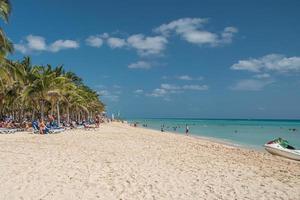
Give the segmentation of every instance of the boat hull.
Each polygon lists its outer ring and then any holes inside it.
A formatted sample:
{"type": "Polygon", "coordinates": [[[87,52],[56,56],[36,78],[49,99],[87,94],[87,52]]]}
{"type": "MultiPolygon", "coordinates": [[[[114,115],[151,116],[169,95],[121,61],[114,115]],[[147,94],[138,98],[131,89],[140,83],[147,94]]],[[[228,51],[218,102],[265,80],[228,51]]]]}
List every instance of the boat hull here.
{"type": "Polygon", "coordinates": [[[287,158],[295,160],[300,161],[300,154],[294,153],[289,151],[283,150],[276,148],[265,145],[265,147],[266,151],[267,151],[272,154],[275,155],[281,156],[287,158]]]}

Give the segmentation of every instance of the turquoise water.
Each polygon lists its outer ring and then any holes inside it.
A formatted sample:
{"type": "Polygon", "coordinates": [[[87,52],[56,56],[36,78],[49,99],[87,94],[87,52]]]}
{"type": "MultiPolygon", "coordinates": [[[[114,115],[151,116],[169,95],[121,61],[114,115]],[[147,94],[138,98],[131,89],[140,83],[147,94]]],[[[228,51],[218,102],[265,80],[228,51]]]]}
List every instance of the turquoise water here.
{"type": "Polygon", "coordinates": [[[262,149],[262,145],[269,141],[278,137],[281,137],[289,141],[291,145],[295,146],[296,148],[300,149],[300,120],[257,120],[219,119],[130,119],[129,122],[138,122],[138,126],[142,127],[143,124],[147,124],[147,128],[161,130],[161,126],[164,125],[164,130],[184,134],[186,123],[189,127],[191,135],[213,138],[234,144],[251,148],[262,149]],[[177,127],[176,132],[173,127],[177,127]]]}

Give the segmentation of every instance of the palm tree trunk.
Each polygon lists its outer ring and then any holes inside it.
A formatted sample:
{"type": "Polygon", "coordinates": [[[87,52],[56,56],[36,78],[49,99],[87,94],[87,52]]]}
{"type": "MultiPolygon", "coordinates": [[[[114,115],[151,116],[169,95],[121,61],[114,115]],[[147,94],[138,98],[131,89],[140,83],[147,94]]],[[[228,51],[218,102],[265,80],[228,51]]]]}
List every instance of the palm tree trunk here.
{"type": "Polygon", "coordinates": [[[35,117],[35,109],[33,109],[32,114],[32,121],[34,121],[35,117]]]}
{"type": "Polygon", "coordinates": [[[67,122],[69,125],[70,121],[70,112],[68,104],[67,106],[67,122]]]}
{"type": "Polygon", "coordinates": [[[58,100],[56,104],[57,108],[57,117],[58,125],[60,128],[60,116],[59,107],[59,103],[58,100]]]}
{"type": "Polygon", "coordinates": [[[41,102],[41,119],[44,120],[44,103],[45,103],[43,99],[41,102]]]}

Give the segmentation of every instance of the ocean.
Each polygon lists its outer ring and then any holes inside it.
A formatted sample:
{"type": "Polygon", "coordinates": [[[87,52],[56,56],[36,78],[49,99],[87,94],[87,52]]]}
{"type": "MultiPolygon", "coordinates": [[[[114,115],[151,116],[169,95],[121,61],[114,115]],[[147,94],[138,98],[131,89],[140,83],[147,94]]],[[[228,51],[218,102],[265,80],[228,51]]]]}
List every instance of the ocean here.
{"type": "Polygon", "coordinates": [[[204,137],[217,140],[234,145],[248,148],[263,149],[263,145],[267,142],[276,138],[280,137],[288,140],[290,144],[300,150],[300,120],[256,120],[234,119],[179,119],[157,118],[149,119],[128,119],[127,121],[132,123],[137,121],[138,126],[142,127],[147,124],[147,128],[159,130],[164,126],[164,130],[184,135],[186,123],[189,127],[190,135],[204,137]]]}

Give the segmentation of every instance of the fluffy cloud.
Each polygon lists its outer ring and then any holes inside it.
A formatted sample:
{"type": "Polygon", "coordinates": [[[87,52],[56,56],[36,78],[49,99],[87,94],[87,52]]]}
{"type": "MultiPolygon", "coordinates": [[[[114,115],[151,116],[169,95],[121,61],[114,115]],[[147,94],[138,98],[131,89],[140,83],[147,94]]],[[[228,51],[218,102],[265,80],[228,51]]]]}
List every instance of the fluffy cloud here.
{"type": "Polygon", "coordinates": [[[155,55],[159,54],[165,49],[167,42],[168,42],[166,38],[162,36],[146,36],[142,34],[135,34],[130,36],[126,39],[116,37],[112,37],[108,34],[106,33],[104,34],[95,36],[91,36],[86,39],[86,41],[87,45],[95,47],[100,47],[104,42],[111,48],[116,48],[129,47],[126,49],[133,49],[137,50],[138,54],[142,56],[155,55]]]}
{"type": "Polygon", "coordinates": [[[101,97],[105,100],[111,101],[114,102],[118,102],[119,100],[119,95],[118,93],[114,93],[108,90],[102,90],[98,91],[98,93],[100,96],[101,97]]]}
{"type": "Polygon", "coordinates": [[[196,84],[190,85],[186,85],[180,86],[169,84],[161,84],[161,88],[163,89],[170,90],[208,90],[208,86],[206,85],[194,85],[196,84]]]}
{"type": "Polygon", "coordinates": [[[260,79],[264,79],[272,77],[269,75],[271,74],[264,73],[263,74],[259,74],[252,76],[255,78],[260,79]]]}
{"type": "Polygon", "coordinates": [[[167,40],[165,37],[161,36],[148,37],[143,35],[144,34],[138,34],[128,37],[127,42],[129,46],[137,50],[139,54],[140,55],[144,56],[148,55],[159,54],[164,50],[168,41],[167,40]]]}
{"type": "Polygon", "coordinates": [[[153,90],[152,93],[151,92],[148,96],[158,97],[162,97],[166,95],[167,93],[168,92],[164,89],[160,88],[157,88],[153,90]]]}
{"type": "Polygon", "coordinates": [[[46,50],[47,46],[46,43],[45,38],[44,38],[40,36],[28,35],[26,38],[27,41],[27,45],[29,49],[34,50],[40,51],[45,50],[46,50]]]}
{"type": "Polygon", "coordinates": [[[54,42],[48,45],[47,44],[45,38],[44,38],[40,36],[29,35],[25,38],[26,42],[25,43],[23,42],[14,45],[15,49],[20,52],[24,54],[26,54],[32,52],[44,51],[57,52],[64,49],[75,49],[79,48],[79,44],[77,41],[71,40],[57,40],[54,42]]]}
{"type": "Polygon", "coordinates": [[[107,39],[107,44],[112,48],[120,48],[126,45],[126,41],[124,39],[113,37],[111,37],[107,39]]]}
{"type": "Polygon", "coordinates": [[[283,72],[299,72],[300,70],[300,57],[287,57],[283,55],[277,54],[270,54],[256,59],[252,58],[245,60],[241,60],[231,66],[231,69],[236,70],[244,70],[252,72],[257,72],[255,73],[266,71],[274,71],[282,73],[283,72]]]}
{"type": "Polygon", "coordinates": [[[199,81],[203,80],[203,77],[201,76],[195,77],[188,75],[179,75],[177,76],[162,76],[161,78],[165,80],[171,79],[175,79],[183,81],[199,81]]]}
{"type": "Polygon", "coordinates": [[[89,46],[98,48],[102,46],[103,42],[102,36],[98,35],[94,35],[96,36],[90,36],[85,40],[87,45],[89,46]]]}
{"type": "Polygon", "coordinates": [[[151,63],[144,61],[137,61],[139,62],[132,63],[128,65],[128,68],[131,69],[150,69],[152,67],[151,63]]]}
{"type": "Polygon", "coordinates": [[[179,90],[182,88],[180,87],[175,85],[169,84],[164,84],[166,83],[162,84],[161,83],[161,88],[167,90],[179,90]]]}
{"type": "Polygon", "coordinates": [[[75,41],[71,40],[57,40],[48,47],[48,50],[53,52],[57,52],[64,49],[75,49],[79,48],[79,44],[75,41]]]}
{"type": "Polygon", "coordinates": [[[222,37],[221,38],[220,42],[223,43],[231,43],[234,36],[234,34],[238,33],[238,29],[235,27],[226,27],[222,33],[221,34],[222,37]]]}
{"type": "Polygon", "coordinates": [[[133,92],[136,94],[142,94],[144,91],[145,90],[139,89],[138,89],[133,92]]]}
{"type": "Polygon", "coordinates": [[[148,96],[159,97],[168,96],[169,94],[173,94],[182,93],[185,91],[189,90],[200,91],[208,90],[210,88],[206,85],[186,85],[180,86],[172,84],[162,83],[164,84],[161,84],[160,88],[157,88],[152,91],[148,96]]]}
{"type": "Polygon", "coordinates": [[[194,79],[188,75],[182,75],[177,77],[179,78],[177,79],[182,80],[186,80],[189,81],[194,79]]]}
{"type": "Polygon", "coordinates": [[[108,46],[112,48],[120,48],[126,46],[126,42],[125,39],[114,37],[109,37],[111,36],[107,33],[103,33],[103,34],[89,36],[86,40],[86,44],[89,46],[98,48],[102,46],[104,42],[107,43],[108,46]]]}
{"type": "Polygon", "coordinates": [[[174,31],[178,34],[182,34],[196,29],[199,28],[203,27],[204,24],[207,23],[208,20],[204,18],[182,18],[171,22],[167,24],[163,24],[160,26],[154,29],[154,32],[161,33],[166,36],[169,36],[172,31],[174,31]]]}
{"type": "Polygon", "coordinates": [[[213,46],[221,45],[222,44],[231,43],[233,38],[234,34],[238,32],[238,29],[234,27],[225,27],[221,34],[214,33],[206,30],[205,31],[204,26],[208,21],[208,20],[204,18],[182,18],[160,26],[154,29],[155,33],[160,33],[166,37],[167,37],[173,32],[174,32],[188,42],[195,44],[201,45],[205,45],[205,44],[213,46]]]}
{"type": "Polygon", "coordinates": [[[186,85],[182,86],[182,89],[187,90],[196,90],[200,91],[204,90],[208,90],[208,86],[206,85],[186,85]]]}
{"type": "Polygon", "coordinates": [[[172,34],[176,34],[186,41],[193,44],[215,46],[231,43],[234,36],[238,31],[238,29],[234,27],[225,27],[223,31],[216,33],[204,29],[204,25],[208,23],[208,19],[202,18],[184,18],[172,21],[169,23],[163,24],[153,30],[157,35],[155,36],[149,36],[142,34],[135,34],[131,35],[126,38],[111,37],[110,35],[106,33],[101,35],[91,36],[86,39],[86,44],[90,46],[96,47],[100,47],[102,43],[106,43],[110,48],[121,48],[126,47],[126,49],[135,49],[140,56],[159,55],[165,50],[168,43],[168,39],[172,34]]]}
{"type": "Polygon", "coordinates": [[[28,50],[26,46],[21,44],[14,44],[14,49],[17,51],[22,52],[20,53],[24,54],[28,53],[28,50]]]}
{"type": "Polygon", "coordinates": [[[192,77],[188,75],[180,75],[182,76],[178,76],[177,79],[182,80],[188,81],[197,80],[203,80],[203,77],[199,76],[200,77],[192,77]]]}
{"type": "Polygon", "coordinates": [[[261,90],[265,87],[274,82],[271,80],[264,80],[248,79],[244,79],[239,81],[236,84],[230,88],[233,90],[251,91],[259,91],[261,90]]]}

